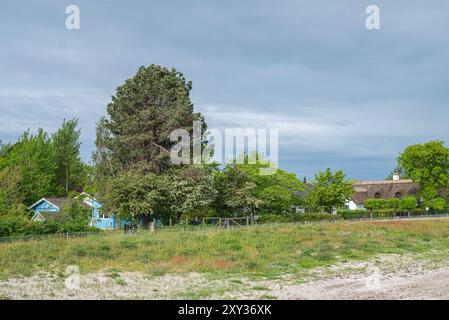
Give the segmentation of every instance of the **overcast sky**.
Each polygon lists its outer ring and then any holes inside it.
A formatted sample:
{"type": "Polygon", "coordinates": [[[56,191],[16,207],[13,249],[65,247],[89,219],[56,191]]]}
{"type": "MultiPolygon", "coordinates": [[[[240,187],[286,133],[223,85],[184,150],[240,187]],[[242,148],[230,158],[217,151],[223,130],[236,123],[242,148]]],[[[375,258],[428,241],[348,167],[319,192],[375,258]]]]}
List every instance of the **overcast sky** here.
{"type": "Polygon", "coordinates": [[[82,134],[82,156],[88,162],[94,148],[95,124],[105,112],[106,107],[117,86],[134,74],[140,65],[158,64],[179,69],[194,85],[192,97],[196,109],[204,114],[209,127],[279,128],[281,166],[302,176],[313,177],[314,173],[327,167],[344,170],[352,179],[383,179],[395,165],[395,157],[407,145],[433,139],[449,140],[448,120],[449,116],[449,2],[443,0],[406,2],[373,0],[320,1],[274,0],[133,1],[91,0],[85,1],[3,0],[0,6],[0,138],[3,142],[15,140],[19,133],[29,128],[34,132],[39,126],[53,132],[64,118],[79,118],[82,134]],[[370,3],[380,7],[381,30],[371,31],[365,28],[365,9],[370,3]],[[81,16],[81,30],[66,30],[66,5],[79,4],[81,16]]]}

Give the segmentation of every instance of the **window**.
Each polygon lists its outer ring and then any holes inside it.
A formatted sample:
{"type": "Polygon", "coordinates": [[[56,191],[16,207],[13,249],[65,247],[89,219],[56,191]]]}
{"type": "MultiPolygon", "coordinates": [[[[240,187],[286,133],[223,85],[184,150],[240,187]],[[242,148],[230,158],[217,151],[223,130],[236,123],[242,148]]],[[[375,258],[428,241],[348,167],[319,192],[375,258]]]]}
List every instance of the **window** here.
{"type": "Polygon", "coordinates": [[[375,198],[378,199],[381,197],[381,194],[378,192],[375,193],[375,198]]]}
{"type": "Polygon", "coordinates": [[[399,198],[403,197],[402,196],[401,192],[396,192],[395,197],[399,199],[399,198]]]}

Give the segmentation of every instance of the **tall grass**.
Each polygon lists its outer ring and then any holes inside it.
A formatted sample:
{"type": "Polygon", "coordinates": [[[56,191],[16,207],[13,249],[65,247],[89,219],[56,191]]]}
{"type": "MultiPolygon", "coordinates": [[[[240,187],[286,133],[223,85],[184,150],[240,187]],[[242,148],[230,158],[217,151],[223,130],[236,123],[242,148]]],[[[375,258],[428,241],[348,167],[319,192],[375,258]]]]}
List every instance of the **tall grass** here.
{"type": "Polygon", "coordinates": [[[146,231],[131,235],[115,233],[88,236],[83,238],[63,239],[56,238],[37,241],[0,244],[0,276],[7,277],[32,274],[36,271],[63,272],[68,265],[77,265],[83,273],[103,270],[140,271],[155,275],[168,273],[199,272],[226,274],[239,274],[274,277],[283,273],[294,273],[309,268],[329,265],[339,261],[364,260],[376,254],[385,253],[425,252],[431,250],[447,250],[449,243],[449,219],[435,219],[412,221],[383,221],[306,225],[284,224],[255,226],[228,230],[206,229],[185,231],[177,230],[166,230],[154,233],[146,231]]]}

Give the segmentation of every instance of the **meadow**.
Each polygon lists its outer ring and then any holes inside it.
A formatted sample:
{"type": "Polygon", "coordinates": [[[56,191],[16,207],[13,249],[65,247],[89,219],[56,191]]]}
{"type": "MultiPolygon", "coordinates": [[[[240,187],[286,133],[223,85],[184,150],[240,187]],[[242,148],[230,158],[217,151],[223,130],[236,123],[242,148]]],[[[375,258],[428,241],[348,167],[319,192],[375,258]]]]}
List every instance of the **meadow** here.
{"type": "Polygon", "coordinates": [[[41,240],[0,244],[0,274],[2,279],[31,275],[37,271],[60,273],[69,265],[77,265],[82,273],[102,271],[125,272],[141,272],[151,275],[197,272],[220,276],[233,275],[274,278],[283,274],[294,274],[312,268],[329,266],[339,262],[364,261],[378,254],[399,254],[437,252],[445,256],[449,245],[449,219],[443,219],[328,223],[303,225],[295,224],[282,224],[251,226],[227,230],[216,229],[180,230],[164,230],[157,232],[142,231],[128,236],[120,232],[106,233],[79,238],[50,238],[41,240]]]}

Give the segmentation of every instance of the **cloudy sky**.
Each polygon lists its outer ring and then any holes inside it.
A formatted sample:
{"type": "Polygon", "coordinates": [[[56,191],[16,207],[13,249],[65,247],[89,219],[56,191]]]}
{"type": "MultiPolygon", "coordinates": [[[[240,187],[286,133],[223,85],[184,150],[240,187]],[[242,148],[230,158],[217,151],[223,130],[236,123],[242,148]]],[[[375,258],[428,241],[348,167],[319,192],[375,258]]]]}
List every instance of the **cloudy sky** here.
{"type": "Polygon", "coordinates": [[[0,138],[3,142],[15,140],[20,132],[29,128],[35,131],[39,126],[53,132],[64,118],[78,117],[82,132],[82,156],[87,162],[94,147],[95,123],[101,117],[117,86],[134,74],[140,65],[158,64],[178,68],[194,85],[192,96],[196,109],[204,114],[210,128],[279,128],[280,166],[303,176],[312,177],[314,173],[327,167],[344,170],[350,177],[358,179],[383,179],[395,165],[395,157],[406,145],[433,139],[449,140],[447,125],[449,117],[449,2],[444,0],[399,2],[378,0],[314,1],[284,0],[225,0],[180,1],[168,0],[128,1],[96,0],[49,1],[2,0],[0,14],[0,138]],[[371,4],[379,5],[381,29],[373,32],[365,28],[365,8],[371,4]],[[67,30],[65,8],[71,4],[79,5],[81,15],[81,30],[67,30]]]}

